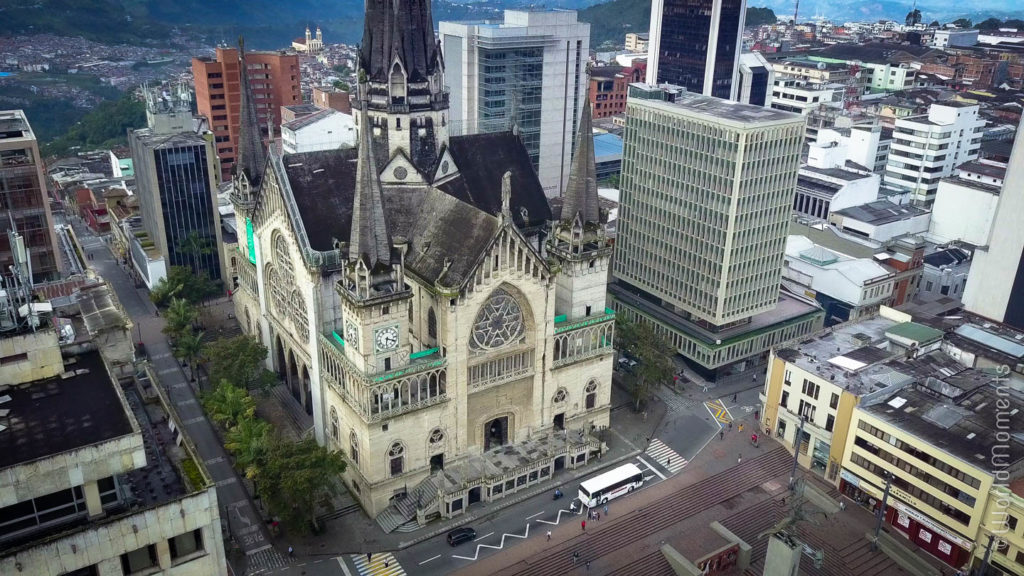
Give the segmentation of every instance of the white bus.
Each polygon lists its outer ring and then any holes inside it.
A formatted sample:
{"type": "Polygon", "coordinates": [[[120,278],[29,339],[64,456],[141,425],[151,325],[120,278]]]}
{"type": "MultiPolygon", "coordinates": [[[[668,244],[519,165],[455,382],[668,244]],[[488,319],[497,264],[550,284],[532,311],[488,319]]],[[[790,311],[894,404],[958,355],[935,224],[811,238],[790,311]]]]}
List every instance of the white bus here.
{"type": "Polygon", "coordinates": [[[590,508],[604,504],[612,499],[632,491],[642,486],[644,481],[643,473],[636,465],[629,463],[579,484],[579,498],[583,506],[590,508]]]}

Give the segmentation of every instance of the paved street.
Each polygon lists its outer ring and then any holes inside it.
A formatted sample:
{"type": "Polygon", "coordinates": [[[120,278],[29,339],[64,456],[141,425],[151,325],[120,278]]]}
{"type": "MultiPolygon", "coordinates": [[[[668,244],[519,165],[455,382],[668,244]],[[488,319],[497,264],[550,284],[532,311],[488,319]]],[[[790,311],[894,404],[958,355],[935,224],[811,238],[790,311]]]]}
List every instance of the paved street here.
{"type": "MultiPolygon", "coordinates": [[[[137,289],[126,273],[116,262],[107,244],[79,222],[74,222],[74,228],[84,251],[92,260],[88,262],[113,288],[126,312],[136,325],[133,337],[144,342],[153,370],[182,420],[182,425],[195,444],[216,484],[222,519],[226,518],[235,543],[247,555],[247,574],[254,574],[287,565],[289,561],[272,546],[266,528],[243,486],[214,430],[200,407],[195,394],[161,331],[164,325],[163,318],[154,315],[155,307],[149,300],[146,289],[137,289]]],[[[229,558],[232,549],[228,544],[229,558]]]]}

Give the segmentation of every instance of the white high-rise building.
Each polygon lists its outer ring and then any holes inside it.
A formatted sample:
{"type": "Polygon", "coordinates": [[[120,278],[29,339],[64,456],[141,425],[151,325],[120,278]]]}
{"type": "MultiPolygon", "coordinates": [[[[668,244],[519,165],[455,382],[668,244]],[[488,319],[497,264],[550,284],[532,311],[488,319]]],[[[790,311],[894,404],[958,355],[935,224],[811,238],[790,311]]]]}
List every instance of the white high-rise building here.
{"type": "Polygon", "coordinates": [[[914,202],[930,207],[934,201],[939,181],[951,175],[958,166],[978,157],[984,120],[979,117],[979,105],[958,101],[947,101],[930,105],[928,114],[899,119],[895,121],[892,143],[883,181],[890,186],[910,191],[914,202]]]}
{"type": "Polygon", "coordinates": [[[586,65],[589,53],[590,24],[577,21],[576,12],[563,10],[535,11],[506,10],[503,21],[440,22],[439,31],[446,72],[445,81],[450,90],[451,134],[456,135],[503,131],[514,125],[528,152],[547,197],[561,196],[568,181],[570,162],[574,147],[573,141],[586,97],[586,65]]]}

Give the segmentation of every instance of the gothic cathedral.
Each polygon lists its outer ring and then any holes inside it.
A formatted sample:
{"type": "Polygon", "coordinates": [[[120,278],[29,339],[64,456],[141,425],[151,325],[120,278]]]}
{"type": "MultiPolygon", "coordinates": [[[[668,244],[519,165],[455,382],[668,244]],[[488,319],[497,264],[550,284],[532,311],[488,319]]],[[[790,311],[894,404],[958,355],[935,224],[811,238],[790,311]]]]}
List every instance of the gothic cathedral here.
{"type": "Polygon", "coordinates": [[[477,502],[498,500],[547,480],[559,469],[582,466],[605,449],[601,437],[609,422],[614,314],[605,306],[610,250],[598,205],[589,105],[583,109],[569,187],[554,215],[518,136],[514,132],[448,137],[448,94],[443,83],[443,61],[433,30],[429,0],[368,0],[354,108],[359,135],[357,148],[290,154],[263,145],[247,77],[243,74],[242,132],[232,198],[245,229],[235,306],[244,330],[269,347],[269,363],[313,420],[316,440],[344,453],[350,465],[342,480],[384,530],[459,514],[477,502]]]}

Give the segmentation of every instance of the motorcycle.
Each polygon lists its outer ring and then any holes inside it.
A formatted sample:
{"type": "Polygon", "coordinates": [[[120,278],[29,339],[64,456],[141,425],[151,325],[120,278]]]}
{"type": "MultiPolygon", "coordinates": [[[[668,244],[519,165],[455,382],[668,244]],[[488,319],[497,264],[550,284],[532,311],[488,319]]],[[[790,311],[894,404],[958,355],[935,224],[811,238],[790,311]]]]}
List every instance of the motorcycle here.
{"type": "Polygon", "coordinates": [[[558,489],[556,489],[554,493],[553,500],[557,500],[563,497],[564,494],[558,489]]]}

